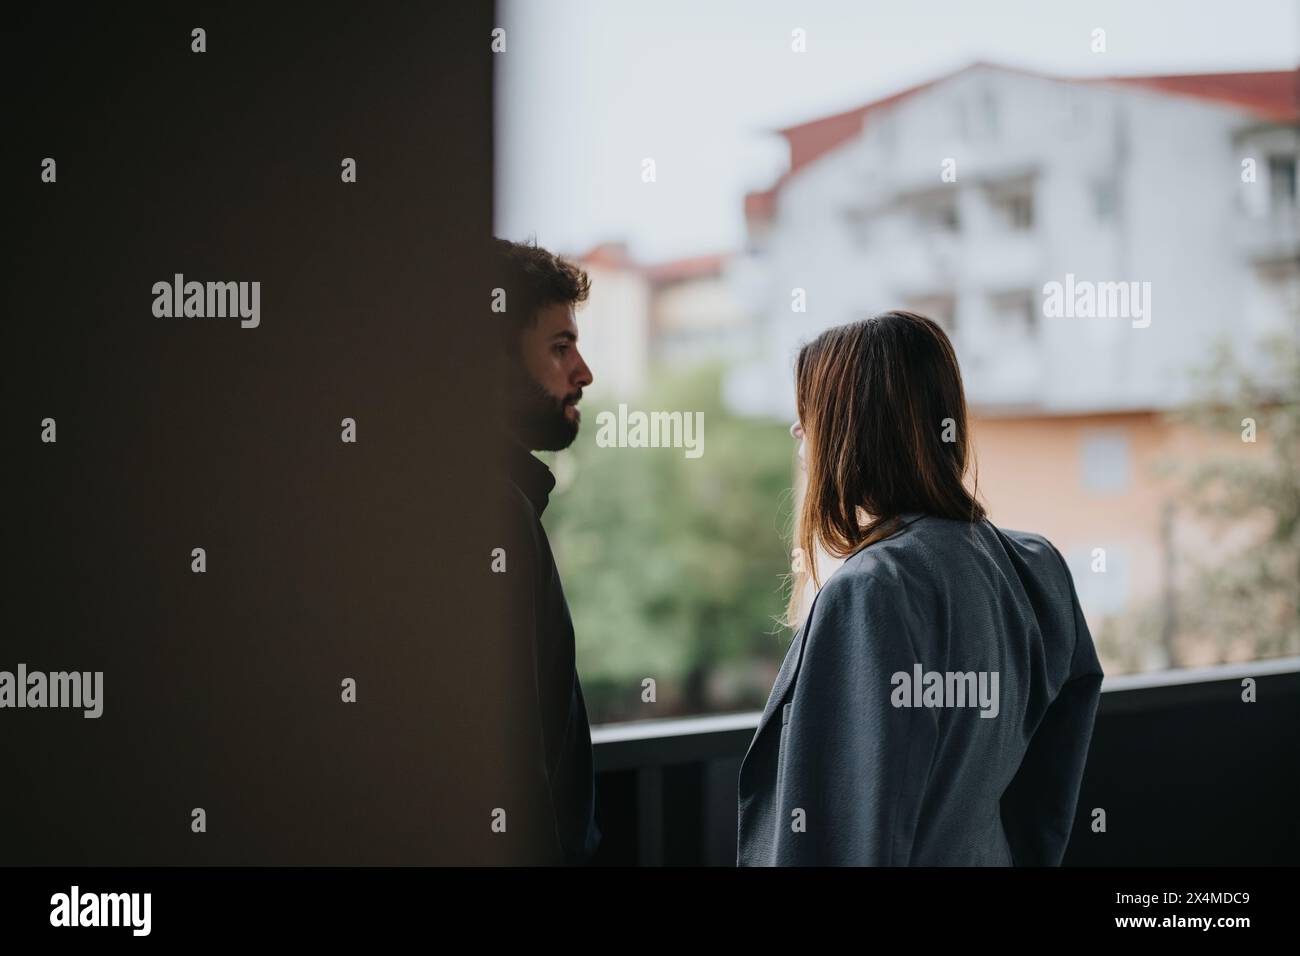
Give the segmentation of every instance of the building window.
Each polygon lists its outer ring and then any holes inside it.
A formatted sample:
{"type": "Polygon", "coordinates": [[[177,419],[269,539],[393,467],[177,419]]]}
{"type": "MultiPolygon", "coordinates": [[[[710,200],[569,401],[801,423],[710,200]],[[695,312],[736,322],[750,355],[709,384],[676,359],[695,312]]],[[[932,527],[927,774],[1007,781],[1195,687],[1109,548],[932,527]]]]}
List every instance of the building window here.
{"type": "Polygon", "coordinates": [[[1118,208],[1118,185],[1112,178],[1093,182],[1091,190],[1095,217],[1098,221],[1109,222],[1117,218],[1118,208]]]}
{"type": "Polygon", "coordinates": [[[993,333],[1005,341],[1009,339],[1022,339],[1036,334],[1038,310],[1033,292],[1029,290],[1016,290],[990,295],[988,304],[989,308],[989,321],[993,333]]]}
{"type": "Polygon", "coordinates": [[[1034,206],[1032,189],[1025,187],[1013,189],[995,189],[990,196],[990,201],[994,214],[1003,228],[1014,231],[1023,231],[1031,229],[1034,223],[1034,206]]]}
{"type": "Polygon", "coordinates": [[[955,104],[956,120],[960,137],[969,141],[991,140],[997,138],[999,117],[997,97],[991,89],[984,89],[976,96],[969,99],[963,98],[955,104]]]}
{"type": "Polygon", "coordinates": [[[1297,156],[1284,154],[1269,156],[1268,167],[1270,200],[1274,211],[1288,210],[1295,207],[1297,196],[1297,156]]]}
{"type": "Polygon", "coordinates": [[[1081,482],[1085,491],[1098,495],[1109,495],[1120,494],[1128,490],[1130,482],[1130,443],[1126,432],[1119,429],[1107,429],[1084,434],[1081,443],[1081,482]]]}
{"type": "Polygon", "coordinates": [[[992,90],[985,89],[980,99],[981,131],[987,139],[996,139],[998,132],[998,101],[992,90]]]}
{"type": "Polygon", "coordinates": [[[923,232],[957,233],[960,229],[960,217],[955,199],[951,197],[940,197],[921,200],[916,209],[917,222],[923,232]]]}

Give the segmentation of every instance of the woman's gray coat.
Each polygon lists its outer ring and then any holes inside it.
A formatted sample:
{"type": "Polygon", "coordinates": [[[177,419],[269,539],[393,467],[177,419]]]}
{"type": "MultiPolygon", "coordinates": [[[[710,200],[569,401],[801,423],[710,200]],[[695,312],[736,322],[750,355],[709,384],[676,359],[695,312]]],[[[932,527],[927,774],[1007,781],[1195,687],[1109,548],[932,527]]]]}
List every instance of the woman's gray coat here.
{"type": "Polygon", "coordinates": [[[1070,573],[1058,551],[1043,536],[912,513],[898,533],[852,555],[825,583],[791,644],[740,770],[738,865],[1059,865],[1070,838],[1103,675],[1070,573]]]}

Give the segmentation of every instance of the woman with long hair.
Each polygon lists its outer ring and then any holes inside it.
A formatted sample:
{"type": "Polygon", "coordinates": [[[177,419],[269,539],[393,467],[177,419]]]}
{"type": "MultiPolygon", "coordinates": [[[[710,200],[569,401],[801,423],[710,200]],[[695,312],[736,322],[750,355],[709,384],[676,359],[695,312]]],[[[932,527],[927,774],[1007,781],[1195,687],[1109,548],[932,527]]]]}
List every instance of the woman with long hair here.
{"type": "Polygon", "coordinates": [[[966,484],[972,453],[960,370],[951,343],[937,323],[915,313],[895,311],[826,331],[801,349],[796,365],[796,402],[806,485],[795,528],[796,560],[788,623],[798,627],[740,771],[738,858],[739,865],[1059,865],[1070,837],[1103,675],[1070,573],[1058,550],[1041,535],[997,528],[966,484]],[[819,552],[843,561],[823,582],[816,558],[819,552]]]}

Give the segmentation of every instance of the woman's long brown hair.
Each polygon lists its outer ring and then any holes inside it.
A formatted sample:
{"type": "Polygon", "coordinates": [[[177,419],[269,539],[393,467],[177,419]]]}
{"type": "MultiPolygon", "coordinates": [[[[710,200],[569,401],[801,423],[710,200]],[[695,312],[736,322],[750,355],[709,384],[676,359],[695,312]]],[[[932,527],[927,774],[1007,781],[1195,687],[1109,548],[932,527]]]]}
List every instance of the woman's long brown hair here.
{"type": "Polygon", "coordinates": [[[968,435],[967,411],[959,366],[951,343],[939,324],[921,315],[893,310],[862,321],[829,329],[801,348],[796,364],[796,402],[805,442],[806,488],[793,535],[802,558],[796,562],[785,624],[798,627],[803,590],[808,580],[819,589],[816,557],[818,546],[838,559],[897,532],[902,514],[914,512],[975,523],[987,514],[964,480],[973,456],[968,435]]]}

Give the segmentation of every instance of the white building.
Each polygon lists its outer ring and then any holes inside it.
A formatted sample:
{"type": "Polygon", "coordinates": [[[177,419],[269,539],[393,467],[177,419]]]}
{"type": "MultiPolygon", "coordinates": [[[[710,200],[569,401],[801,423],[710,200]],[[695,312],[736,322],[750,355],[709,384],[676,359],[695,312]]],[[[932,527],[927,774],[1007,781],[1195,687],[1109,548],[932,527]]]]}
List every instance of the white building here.
{"type": "Polygon", "coordinates": [[[791,149],[791,168],[770,191],[746,197],[751,248],[736,266],[748,309],[758,316],[758,355],[727,380],[727,399],[739,412],[788,418],[793,415],[792,362],[799,345],[823,329],[889,308],[910,307],[946,324],[958,350],[972,406],[986,412],[1064,414],[1168,408],[1186,398],[1186,367],[1204,361],[1212,338],[1227,331],[1244,350],[1263,332],[1295,329],[1300,310],[1300,217],[1296,200],[1300,71],[1092,80],[1059,79],[983,63],[853,110],[781,130],[791,149]],[[1131,291],[1149,290],[1149,316],[1141,317],[1133,301],[1123,317],[1056,317],[1044,311],[1046,283],[1137,283],[1131,291]],[[800,289],[807,311],[795,311],[800,289]]]}
{"type": "Polygon", "coordinates": [[[589,395],[600,402],[638,399],[657,365],[678,369],[709,362],[732,364],[753,354],[751,317],[741,309],[731,268],[736,257],[723,253],[645,265],[632,259],[622,243],[604,243],[583,254],[569,257],[587,272],[591,280],[590,300],[577,311],[581,350],[594,375],[589,395]]]}
{"type": "MultiPolygon", "coordinates": [[[[856,109],[782,130],[791,154],[789,171],[769,190],[746,197],[749,247],[733,266],[737,292],[756,319],[754,359],[734,370],[725,384],[725,399],[741,414],[794,418],[793,362],[799,345],[829,327],[897,307],[923,312],[947,326],[958,353],[972,414],[981,495],[997,525],[1044,532],[1065,554],[1109,670],[1214,663],[1225,635],[1179,637],[1168,623],[1154,639],[1143,617],[1153,606],[1173,610],[1186,567],[1175,558],[1193,540],[1201,554],[1211,550],[1196,507],[1159,470],[1171,453],[1184,462],[1212,455],[1253,455],[1264,445],[1226,444],[1172,426],[1161,413],[1190,397],[1189,367],[1207,363],[1214,340],[1223,333],[1247,356],[1265,332],[1300,334],[1300,215],[1296,199],[1300,71],[1080,81],[979,64],[856,109]],[[1065,317],[1044,309],[1048,283],[1135,283],[1150,290],[1150,309],[1115,317],[1065,317]]],[[[1229,653],[1248,658],[1255,649],[1238,646],[1229,653]]]]}
{"type": "Polygon", "coordinates": [[[620,243],[603,243],[585,254],[567,256],[586,271],[591,281],[589,300],[576,311],[580,350],[592,372],[593,382],[587,392],[594,403],[611,403],[635,398],[646,385],[650,360],[650,311],[651,289],[640,269],[629,257],[625,246],[620,243]]]}

